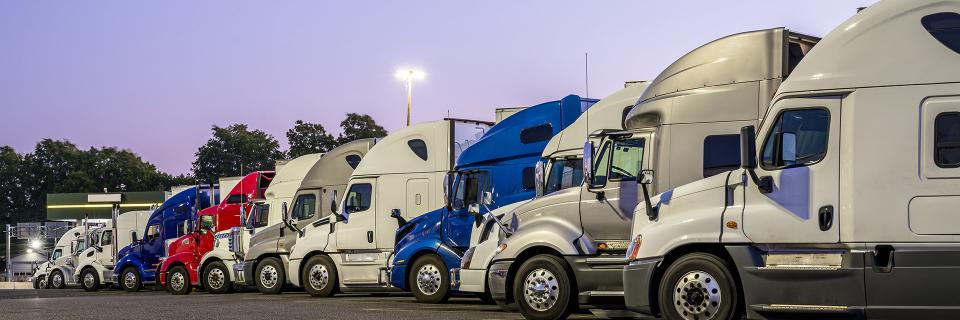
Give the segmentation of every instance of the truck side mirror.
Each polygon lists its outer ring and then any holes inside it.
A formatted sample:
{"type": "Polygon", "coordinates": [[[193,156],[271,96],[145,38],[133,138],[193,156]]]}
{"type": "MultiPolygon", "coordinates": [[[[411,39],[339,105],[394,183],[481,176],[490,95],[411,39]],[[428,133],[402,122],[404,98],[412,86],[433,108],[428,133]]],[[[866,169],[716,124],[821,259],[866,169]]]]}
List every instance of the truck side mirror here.
{"type": "Polygon", "coordinates": [[[398,226],[401,227],[407,223],[407,221],[403,217],[400,209],[392,209],[390,215],[390,217],[397,219],[398,223],[398,226]]]}
{"type": "Polygon", "coordinates": [[[131,231],[131,243],[136,243],[138,241],[138,237],[136,231],[131,231]]]}
{"type": "Polygon", "coordinates": [[[639,182],[640,184],[647,185],[652,184],[654,177],[654,171],[645,169],[646,170],[641,170],[639,182]]]}
{"type": "Polygon", "coordinates": [[[451,184],[453,181],[453,174],[455,174],[455,171],[450,171],[444,176],[443,185],[443,193],[444,207],[450,210],[451,206],[450,196],[451,192],[451,184]]]}
{"type": "Polygon", "coordinates": [[[740,150],[741,168],[747,170],[752,170],[757,167],[756,148],[756,140],[755,127],[751,125],[742,127],[740,131],[740,150]]]}
{"type": "Polygon", "coordinates": [[[346,217],[345,217],[343,212],[340,212],[339,208],[337,204],[338,197],[337,196],[337,192],[338,191],[334,190],[331,194],[330,205],[330,209],[331,211],[334,215],[337,221],[342,221],[346,220],[346,217]]]}
{"type": "Polygon", "coordinates": [[[285,220],[285,222],[289,220],[289,216],[287,204],[286,202],[282,202],[281,207],[281,215],[284,222],[285,220]]]}
{"type": "Polygon", "coordinates": [[[591,183],[593,175],[593,162],[592,164],[593,156],[593,142],[588,141],[584,144],[583,151],[583,178],[586,183],[591,183]]]}
{"type": "Polygon", "coordinates": [[[539,197],[543,195],[545,188],[545,161],[542,159],[536,163],[535,168],[535,179],[534,183],[535,187],[535,196],[539,197]]]}
{"type": "Polygon", "coordinates": [[[482,197],[481,202],[484,206],[489,206],[493,204],[493,192],[491,191],[486,191],[482,193],[482,197]]]}

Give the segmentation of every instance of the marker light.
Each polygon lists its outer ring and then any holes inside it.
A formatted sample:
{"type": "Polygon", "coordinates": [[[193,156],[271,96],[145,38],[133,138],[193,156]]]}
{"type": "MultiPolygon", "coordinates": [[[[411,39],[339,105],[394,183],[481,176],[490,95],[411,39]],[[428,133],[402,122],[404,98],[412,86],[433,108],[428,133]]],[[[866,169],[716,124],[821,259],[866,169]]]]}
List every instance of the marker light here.
{"type": "Polygon", "coordinates": [[[640,247],[642,243],[642,235],[638,234],[634,239],[630,245],[628,252],[627,260],[629,261],[633,261],[637,260],[637,255],[638,257],[640,247]]]}

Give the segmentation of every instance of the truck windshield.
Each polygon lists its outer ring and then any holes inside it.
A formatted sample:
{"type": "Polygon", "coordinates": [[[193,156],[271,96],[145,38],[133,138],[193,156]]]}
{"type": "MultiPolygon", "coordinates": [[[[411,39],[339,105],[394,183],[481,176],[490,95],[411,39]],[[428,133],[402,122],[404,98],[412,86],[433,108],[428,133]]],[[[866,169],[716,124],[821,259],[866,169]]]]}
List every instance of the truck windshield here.
{"type": "Polygon", "coordinates": [[[453,210],[461,210],[466,208],[470,205],[480,203],[482,190],[487,186],[488,174],[484,171],[478,171],[476,172],[466,173],[459,175],[457,182],[454,188],[454,195],[452,203],[453,210]]]}
{"type": "Polygon", "coordinates": [[[581,185],[583,178],[583,159],[556,159],[553,163],[550,169],[544,189],[544,195],[549,194],[567,188],[581,185]]]}

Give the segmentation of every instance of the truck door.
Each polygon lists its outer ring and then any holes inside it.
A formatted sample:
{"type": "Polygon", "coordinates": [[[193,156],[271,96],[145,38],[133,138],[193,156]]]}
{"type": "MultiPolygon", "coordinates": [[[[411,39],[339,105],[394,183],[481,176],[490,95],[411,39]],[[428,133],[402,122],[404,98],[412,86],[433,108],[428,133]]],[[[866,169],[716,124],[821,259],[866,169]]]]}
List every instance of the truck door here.
{"type": "Polygon", "coordinates": [[[754,243],[799,243],[816,244],[839,242],[838,218],[841,208],[839,201],[840,97],[835,97],[787,99],[776,103],[758,133],[757,137],[759,154],[756,175],[771,182],[769,190],[762,191],[756,186],[745,188],[745,204],[743,214],[743,231],[754,243]]]}
{"type": "Polygon", "coordinates": [[[375,229],[377,216],[375,196],[374,192],[377,182],[375,178],[357,179],[353,180],[342,200],[341,210],[346,217],[345,221],[338,222],[335,227],[337,235],[337,244],[340,250],[376,249],[375,229]]]}
{"type": "Polygon", "coordinates": [[[647,138],[646,134],[638,134],[632,136],[606,140],[601,145],[595,156],[593,174],[590,180],[586,182],[581,194],[580,207],[581,221],[585,234],[595,241],[608,240],[625,240],[629,238],[632,214],[637,202],[638,192],[636,178],[645,154],[647,138]]]}
{"type": "MultiPolygon", "coordinates": [[[[461,174],[455,182],[451,203],[451,208],[443,218],[442,227],[444,244],[452,248],[457,248],[461,250],[466,250],[470,245],[470,241],[471,231],[475,222],[474,216],[469,213],[469,207],[473,204],[480,204],[483,191],[490,191],[489,174],[485,171],[474,171],[461,174]]],[[[481,213],[486,211],[481,205],[481,213]]]]}
{"type": "MultiPolygon", "coordinates": [[[[308,225],[319,218],[319,209],[318,205],[320,200],[319,190],[306,190],[298,192],[290,216],[297,220],[297,228],[302,230],[308,225]]],[[[279,239],[278,248],[281,252],[290,252],[298,236],[297,232],[287,232],[279,239]]]]}

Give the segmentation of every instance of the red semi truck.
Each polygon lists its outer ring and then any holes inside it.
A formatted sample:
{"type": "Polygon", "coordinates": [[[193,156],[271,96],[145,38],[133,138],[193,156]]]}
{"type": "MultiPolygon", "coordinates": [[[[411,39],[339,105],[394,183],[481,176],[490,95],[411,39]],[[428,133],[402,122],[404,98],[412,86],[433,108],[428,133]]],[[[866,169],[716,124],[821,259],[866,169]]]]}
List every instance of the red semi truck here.
{"type": "MultiPolygon", "coordinates": [[[[249,211],[253,200],[262,197],[265,190],[269,185],[274,175],[274,171],[257,171],[244,176],[223,199],[218,205],[207,208],[198,212],[197,225],[193,227],[193,231],[174,240],[169,244],[168,255],[162,262],[158,271],[160,284],[173,294],[181,295],[190,293],[193,287],[200,286],[200,263],[203,255],[212,250],[215,242],[214,236],[217,232],[240,226],[241,222],[241,213],[249,211]]],[[[232,287],[228,284],[222,281],[219,285],[211,285],[205,282],[201,284],[207,291],[227,291],[232,287]]]]}

